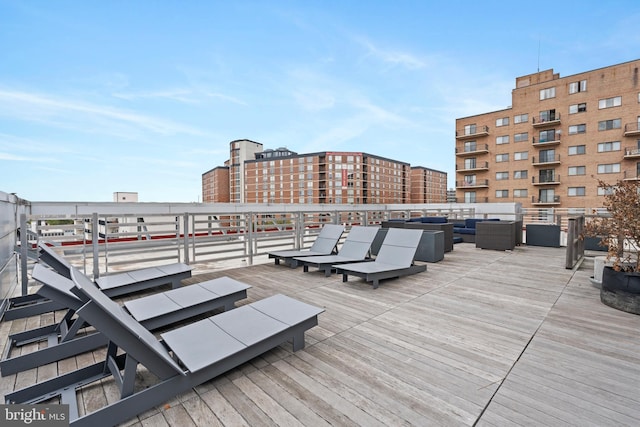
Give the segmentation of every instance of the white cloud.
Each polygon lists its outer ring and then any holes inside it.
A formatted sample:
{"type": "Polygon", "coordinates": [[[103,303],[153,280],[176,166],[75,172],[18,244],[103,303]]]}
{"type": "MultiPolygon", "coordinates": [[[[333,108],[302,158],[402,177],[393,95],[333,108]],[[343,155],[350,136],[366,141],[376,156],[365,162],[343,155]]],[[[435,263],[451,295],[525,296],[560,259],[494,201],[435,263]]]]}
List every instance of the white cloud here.
{"type": "Polygon", "coordinates": [[[369,40],[363,37],[356,37],[356,42],[364,47],[367,51],[367,55],[372,57],[392,66],[400,66],[411,70],[415,70],[425,68],[428,66],[428,61],[421,57],[406,51],[400,50],[384,49],[377,46],[369,40]]]}
{"type": "Polygon", "coordinates": [[[15,119],[42,123],[63,128],[72,128],[89,132],[95,132],[97,126],[101,133],[108,133],[114,128],[130,127],[139,130],[143,130],[162,135],[184,134],[195,135],[204,135],[204,132],[194,128],[162,118],[153,117],[122,109],[84,102],[57,98],[49,95],[0,89],[0,115],[15,119]]]}

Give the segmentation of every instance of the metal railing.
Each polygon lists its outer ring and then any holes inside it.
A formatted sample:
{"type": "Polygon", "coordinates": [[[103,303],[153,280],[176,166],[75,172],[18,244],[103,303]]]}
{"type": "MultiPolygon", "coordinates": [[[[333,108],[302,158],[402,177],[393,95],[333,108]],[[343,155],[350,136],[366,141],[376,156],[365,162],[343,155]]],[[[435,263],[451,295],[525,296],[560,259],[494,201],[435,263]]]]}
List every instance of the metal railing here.
{"type": "MultiPolygon", "coordinates": [[[[113,203],[65,204],[33,203],[13,230],[27,230],[21,250],[26,272],[27,250],[35,248],[39,241],[45,241],[57,247],[72,264],[95,278],[125,269],[129,266],[149,266],[173,262],[206,263],[230,260],[244,260],[249,265],[253,264],[255,257],[266,254],[274,248],[298,249],[310,246],[322,226],[327,223],[344,224],[349,230],[352,225],[375,225],[387,220],[431,215],[444,216],[454,219],[474,217],[476,209],[448,204],[432,205],[284,205],[254,204],[241,205],[113,203]]],[[[23,282],[29,281],[25,275],[23,282]]]]}

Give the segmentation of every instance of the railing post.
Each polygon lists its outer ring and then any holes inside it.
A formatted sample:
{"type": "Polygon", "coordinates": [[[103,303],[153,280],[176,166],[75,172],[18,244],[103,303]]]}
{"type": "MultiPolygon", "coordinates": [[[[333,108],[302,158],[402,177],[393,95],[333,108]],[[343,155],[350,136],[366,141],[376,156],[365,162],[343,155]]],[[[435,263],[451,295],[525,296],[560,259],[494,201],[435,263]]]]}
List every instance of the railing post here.
{"type": "MultiPolygon", "coordinates": [[[[92,214],[92,223],[91,227],[92,231],[92,241],[93,263],[93,276],[94,280],[100,277],[99,266],[99,244],[98,215],[97,211],[92,214]]],[[[105,225],[105,257],[106,270],[108,270],[108,260],[107,247],[108,233],[108,229],[105,225]]],[[[106,216],[105,218],[105,223],[106,225],[106,216]]]]}
{"type": "Polygon", "coordinates": [[[247,223],[248,231],[248,241],[245,247],[248,251],[248,265],[253,265],[253,245],[254,235],[253,230],[254,220],[254,216],[251,211],[248,216],[248,225],[247,223]]]}
{"type": "Polygon", "coordinates": [[[302,237],[303,239],[302,233],[303,227],[302,212],[299,211],[295,213],[295,225],[294,246],[294,250],[299,250],[302,246],[302,237]]]}
{"type": "MultiPolygon", "coordinates": [[[[183,232],[184,262],[188,265],[190,262],[189,251],[189,235],[190,235],[189,231],[190,227],[189,214],[185,213],[183,217],[183,232]]],[[[178,221],[176,221],[178,230],[177,231],[179,239],[180,229],[179,231],[180,226],[178,221]]],[[[178,248],[178,262],[180,262],[180,248],[178,248]]],[[[195,229],[194,231],[194,239],[195,237],[195,229]]]]}
{"type": "Polygon", "coordinates": [[[28,235],[26,214],[22,213],[24,214],[20,214],[20,242],[21,246],[20,253],[20,259],[22,290],[22,295],[25,296],[28,294],[28,276],[27,272],[28,250],[28,235]]]}

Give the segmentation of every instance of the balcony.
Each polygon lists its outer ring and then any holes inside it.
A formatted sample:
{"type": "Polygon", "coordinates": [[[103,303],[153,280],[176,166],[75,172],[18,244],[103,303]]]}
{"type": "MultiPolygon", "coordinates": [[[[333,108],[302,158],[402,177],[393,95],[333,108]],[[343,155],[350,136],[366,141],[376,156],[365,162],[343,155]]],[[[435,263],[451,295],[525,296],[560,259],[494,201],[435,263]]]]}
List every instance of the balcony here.
{"type": "Polygon", "coordinates": [[[624,136],[640,136],[640,122],[635,122],[631,123],[625,124],[624,131],[624,136]]]}
{"type": "Polygon", "coordinates": [[[463,203],[489,203],[489,201],[488,197],[476,197],[471,200],[464,200],[460,201],[463,203]]]}
{"type": "Polygon", "coordinates": [[[480,126],[470,131],[460,130],[461,131],[456,130],[456,139],[460,140],[465,139],[469,139],[479,137],[483,137],[488,136],[489,132],[488,126],[480,126]]]}
{"type": "Polygon", "coordinates": [[[474,166],[468,165],[462,165],[459,169],[457,164],[456,166],[456,171],[461,172],[483,171],[489,170],[489,166],[488,162],[477,162],[474,166]]]}
{"type": "Polygon", "coordinates": [[[560,117],[559,113],[552,116],[550,118],[540,117],[536,118],[535,116],[533,119],[533,127],[536,128],[542,128],[544,127],[556,125],[561,123],[560,117]]]}
{"type": "Polygon", "coordinates": [[[471,182],[463,181],[456,181],[456,188],[460,189],[481,188],[488,188],[489,184],[487,179],[483,180],[475,180],[471,182]]]}
{"type": "Polygon", "coordinates": [[[623,180],[626,181],[640,181],[640,171],[635,168],[631,170],[627,170],[623,172],[623,180]]]}
{"type": "Polygon", "coordinates": [[[532,205],[537,206],[552,206],[559,205],[560,203],[560,196],[555,196],[555,195],[551,197],[539,198],[536,199],[535,196],[532,196],[532,205]]]}
{"type": "Polygon", "coordinates": [[[561,141],[560,140],[560,133],[556,132],[554,139],[550,140],[542,138],[543,139],[534,137],[532,138],[532,142],[535,147],[541,147],[559,145],[561,141]]]}
{"type": "Polygon", "coordinates": [[[544,166],[549,165],[560,164],[560,155],[552,155],[554,156],[548,155],[550,156],[544,156],[532,157],[532,165],[535,166],[544,166]]]}
{"type": "Polygon", "coordinates": [[[459,147],[461,148],[456,147],[456,156],[460,157],[477,155],[489,153],[487,144],[481,144],[469,147],[459,147]]]}
{"type": "Polygon", "coordinates": [[[633,159],[640,158],[640,149],[636,146],[632,147],[629,147],[625,148],[624,160],[625,159],[633,159]]]}
{"type": "Polygon", "coordinates": [[[532,177],[532,185],[537,186],[555,185],[559,185],[560,183],[560,176],[556,174],[555,174],[551,176],[546,176],[532,177]]]}

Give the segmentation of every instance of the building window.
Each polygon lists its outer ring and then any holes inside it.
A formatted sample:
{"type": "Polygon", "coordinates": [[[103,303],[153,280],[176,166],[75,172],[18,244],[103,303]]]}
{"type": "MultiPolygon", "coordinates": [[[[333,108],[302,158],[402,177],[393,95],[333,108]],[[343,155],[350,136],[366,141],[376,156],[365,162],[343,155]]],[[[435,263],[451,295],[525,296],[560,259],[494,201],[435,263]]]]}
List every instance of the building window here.
{"type": "Polygon", "coordinates": [[[580,125],[575,125],[569,126],[568,131],[570,135],[578,134],[587,132],[586,131],[586,124],[578,124],[580,125]]]}
{"type": "Polygon", "coordinates": [[[496,127],[505,126],[509,125],[509,117],[506,117],[502,118],[496,119],[496,127]]]}
{"type": "Polygon", "coordinates": [[[528,159],[528,151],[524,151],[522,152],[515,152],[514,155],[514,160],[524,160],[528,159]]]}
{"type": "Polygon", "coordinates": [[[502,135],[504,136],[500,136],[496,137],[496,144],[500,145],[501,144],[505,144],[509,143],[509,135],[502,135]]]}
{"type": "MultiPolygon", "coordinates": [[[[528,122],[528,114],[522,114],[514,116],[514,122],[515,124],[524,123],[528,122]]],[[[639,103],[640,101],[640,93],[639,95],[639,103]]]]}
{"type": "Polygon", "coordinates": [[[507,153],[505,154],[500,154],[496,155],[496,162],[508,162],[509,160],[509,154],[507,153]]]}
{"type": "Polygon", "coordinates": [[[621,106],[621,96],[617,96],[617,97],[608,98],[599,100],[599,109],[603,109],[621,106]]]}
{"type": "Polygon", "coordinates": [[[569,84],[569,94],[575,94],[573,93],[583,92],[587,90],[587,80],[582,80],[577,82],[573,82],[569,84]]]}
{"type": "Polygon", "coordinates": [[[465,135],[469,135],[477,133],[476,130],[476,124],[470,124],[464,126],[464,133],[465,135]]]}
{"type": "Polygon", "coordinates": [[[608,187],[598,187],[597,191],[597,195],[600,196],[609,195],[613,194],[615,187],[611,186],[606,186],[608,187]]]}
{"type": "Polygon", "coordinates": [[[540,111],[539,115],[539,119],[540,123],[557,120],[556,119],[555,109],[551,109],[551,110],[540,111]]]}
{"type": "Polygon", "coordinates": [[[525,133],[519,133],[514,135],[514,141],[515,143],[520,142],[524,142],[528,141],[528,132],[523,132],[525,133]]]}
{"type": "Polygon", "coordinates": [[[556,132],[555,129],[541,131],[539,131],[539,142],[542,143],[556,140],[556,132]]]}
{"type": "Polygon", "coordinates": [[[584,166],[576,166],[574,167],[569,167],[568,170],[568,176],[585,175],[586,173],[586,167],[584,166]]]}
{"type": "Polygon", "coordinates": [[[598,152],[620,151],[621,147],[621,145],[620,141],[615,141],[611,142],[608,142],[598,143],[598,152]]]}
{"type": "Polygon", "coordinates": [[[598,130],[601,131],[621,128],[621,119],[614,119],[612,120],[607,120],[598,122],[598,130]]]}
{"type": "Polygon", "coordinates": [[[496,180],[508,180],[509,178],[509,173],[507,172],[496,172],[496,180]]]}
{"type": "Polygon", "coordinates": [[[600,174],[619,173],[620,171],[620,165],[619,163],[615,163],[613,164],[599,164],[597,170],[599,175],[600,174]]]}
{"type": "Polygon", "coordinates": [[[581,196],[585,196],[585,187],[568,187],[568,196],[571,197],[581,196]]]}
{"type": "Polygon", "coordinates": [[[496,190],[495,195],[496,198],[508,198],[509,196],[509,191],[507,190],[496,190]]]}
{"type": "Polygon", "coordinates": [[[514,198],[523,198],[528,197],[528,190],[526,189],[514,189],[513,192],[514,198]]]}
{"type": "Polygon", "coordinates": [[[476,184],[476,175],[465,175],[464,178],[464,182],[465,186],[477,185],[476,184]]]}
{"type": "Polygon", "coordinates": [[[514,179],[527,179],[528,177],[528,171],[526,170],[520,170],[518,171],[514,171],[514,179]]]}
{"type": "Polygon", "coordinates": [[[464,168],[467,169],[475,169],[476,167],[476,158],[469,158],[464,160],[464,168]]]}
{"type": "Polygon", "coordinates": [[[555,87],[551,87],[553,88],[548,88],[540,90],[540,100],[550,99],[551,98],[555,98],[555,87]]]}
{"type": "Polygon", "coordinates": [[[574,104],[569,106],[569,114],[573,114],[585,112],[587,111],[586,103],[581,103],[577,104],[574,104]]]}
{"type": "Polygon", "coordinates": [[[584,145],[578,145],[576,146],[569,146],[568,149],[568,154],[571,155],[581,155],[586,153],[586,146],[584,145]]]}
{"type": "Polygon", "coordinates": [[[465,192],[464,195],[464,202],[467,203],[475,203],[476,201],[476,192],[474,191],[470,192],[465,192]]]}
{"type": "Polygon", "coordinates": [[[546,150],[541,150],[539,153],[539,159],[540,163],[547,163],[556,161],[555,156],[555,150],[553,149],[550,149],[546,150]]]}
{"type": "Polygon", "coordinates": [[[466,141],[464,144],[464,152],[472,152],[477,150],[477,146],[476,141],[466,141]]]}

